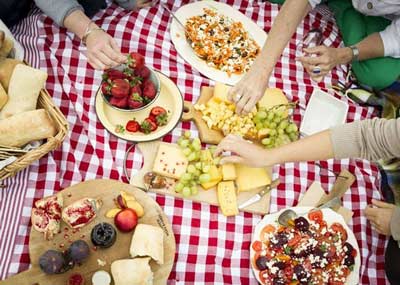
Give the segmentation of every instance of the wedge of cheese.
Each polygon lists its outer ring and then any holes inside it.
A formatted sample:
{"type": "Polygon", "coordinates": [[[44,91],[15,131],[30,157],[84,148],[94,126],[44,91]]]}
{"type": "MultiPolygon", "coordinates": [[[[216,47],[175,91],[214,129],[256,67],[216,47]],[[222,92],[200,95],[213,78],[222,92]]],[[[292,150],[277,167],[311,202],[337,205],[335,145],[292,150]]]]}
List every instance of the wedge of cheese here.
{"type": "Polygon", "coordinates": [[[163,176],[175,179],[179,179],[185,172],[188,165],[188,161],[187,159],[181,150],[178,145],[165,143],[160,143],[156,157],[154,161],[153,168],[153,172],[163,176]]]}
{"type": "Polygon", "coordinates": [[[217,81],[214,87],[214,100],[218,102],[222,102],[231,103],[228,99],[228,94],[231,87],[222,83],[218,82],[217,81]]]}
{"type": "Polygon", "coordinates": [[[221,169],[214,165],[213,164],[210,168],[210,169],[209,173],[211,177],[210,181],[206,183],[202,183],[201,185],[204,190],[208,190],[215,186],[221,181],[222,181],[222,176],[221,169]]]}
{"type": "Polygon", "coordinates": [[[233,181],[225,181],[219,183],[217,189],[217,193],[219,205],[223,215],[228,216],[234,216],[238,214],[239,212],[237,204],[237,200],[235,188],[234,183],[233,181]]]}
{"type": "Polygon", "coordinates": [[[235,180],[237,178],[236,173],[235,165],[233,164],[226,164],[222,165],[222,173],[223,179],[224,181],[235,180]]]}
{"type": "MultiPolygon", "coordinates": [[[[264,108],[268,109],[275,106],[284,104],[288,104],[288,101],[285,95],[281,89],[277,88],[268,88],[265,92],[264,96],[261,99],[258,103],[258,107],[260,108],[264,108]]],[[[287,111],[286,113],[286,117],[288,115],[287,111]]]]}
{"type": "Polygon", "coordinates": [[[236,180],[236,184],[238,188],[238,192],[245,191],[249,191],[261,187],[265,186],[271,183],[271,180],[265,168],[252,168],[247,166],[236,164],[236,174],[237,176],[236,180]]]}

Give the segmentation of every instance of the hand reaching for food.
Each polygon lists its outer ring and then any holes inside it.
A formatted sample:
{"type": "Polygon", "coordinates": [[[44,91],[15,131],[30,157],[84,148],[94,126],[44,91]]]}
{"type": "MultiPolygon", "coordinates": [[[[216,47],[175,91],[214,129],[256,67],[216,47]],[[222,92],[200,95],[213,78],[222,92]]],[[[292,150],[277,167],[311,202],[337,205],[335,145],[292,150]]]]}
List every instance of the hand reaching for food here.
{"type": "Polygon", "coordinates": [[[135,6],[134,10],[140,10],[138,9],[149,7],[153,5],[153,1],[145,0],[137,0],[136,7],[135,6]]]}
{"type": "Polygon", "coordinates": [[[230,91],[228,95],[228,99],[236,104],[236,112],[240,115],[244,115],[250,113],[264,94],[268,84],[268,80],[269,76],[266,75],[262,67],[258,68],[256,62],[249,71],[230,91]]]}
{"type": "Polygon", "coordinates": [[[371,223],[378,233],[389,236],[391,235],[391,230],[390,225],[392,216],[396,206],[392,204],[387,203],[373,199],[371,204],[376,207],[367,206],[364,212],[367,218],[371,223]]]}
{"type": "Polygon", "coordinates": [[[267,153],[262,147],[256,145],[249,141],[247,141],[240,137],[235,135],[228,135],[221,141],[216,150],[215,155],[216,156],[222,155],[225,152],[230,152],[232,155],[223,157],[220,162],[222,164],[233,163],[244,164],[253,167],[265,167],[267,159],[264,159],[267,153]]]}

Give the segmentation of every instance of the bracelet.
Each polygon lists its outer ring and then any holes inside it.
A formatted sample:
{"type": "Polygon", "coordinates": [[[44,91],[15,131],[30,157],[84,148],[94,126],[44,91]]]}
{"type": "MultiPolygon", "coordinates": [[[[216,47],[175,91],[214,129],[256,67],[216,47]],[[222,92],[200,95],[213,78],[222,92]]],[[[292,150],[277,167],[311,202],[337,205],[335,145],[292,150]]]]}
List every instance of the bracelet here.
{"type": "Polygon", "coordinates": [[[104,33],[104,29],[97,27],[95,27],[91,29],[90,26],[90,25],[94,22],[90,21],[83,36],[81,40],[84,45],[86,46],[87,37],[93,32],[95,31],[102,30],[104,33]]]}
{"type": "Polygon", "coordinates": [[[352,51],[352,59],[353,63],[355,61],[359,61],[359,49],[354,45],[349,47],[352,51]]]}

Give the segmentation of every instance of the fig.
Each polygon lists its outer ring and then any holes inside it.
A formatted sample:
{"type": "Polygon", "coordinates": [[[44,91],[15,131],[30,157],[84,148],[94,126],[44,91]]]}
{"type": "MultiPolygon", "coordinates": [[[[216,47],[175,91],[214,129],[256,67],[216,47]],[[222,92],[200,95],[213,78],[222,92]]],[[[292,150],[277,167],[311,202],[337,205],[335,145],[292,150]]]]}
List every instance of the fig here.
{"type": "Polygon", "coordinates": [[[39,259],[39,265],[41,269],[41,270],[47,274],[55,274],[62,273],[64,267],[66,263],[64,256],[61,252],[54,250],[47,250],[39,259]]]}
{"type": "Polygon", "coordinates": [[[116,239],[116,231],[114,227],[111,224],[107,223],[99,223],[92,229],[91,234],[91,240],[94,245],[102,248],[106,248],[110,247],[115,243],[116,239]]]}
{"type": "Polygon", "coordinates": [[[83,240],[77,240],[72,243],[68,249],[66,253],[66,258],[70,259],[73,263],[81,264],[89,255],[90,253],[90,249],[88,244],[83,240]]]}

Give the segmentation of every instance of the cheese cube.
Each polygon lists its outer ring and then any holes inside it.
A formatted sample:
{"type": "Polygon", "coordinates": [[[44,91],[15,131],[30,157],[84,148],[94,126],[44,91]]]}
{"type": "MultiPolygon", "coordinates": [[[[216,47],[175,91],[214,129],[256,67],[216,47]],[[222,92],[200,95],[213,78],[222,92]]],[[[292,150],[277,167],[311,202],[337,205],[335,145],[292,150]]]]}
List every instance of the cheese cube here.
{"type": "Polygon", "coordinates": [[[163,176],[175,179],[179,179],[185,172],[188,165],[188,161],[184,154],[178,146],[174,144],[164,143],[160,143],[153,167],[153,172],[163,176]]]}
{"type": "Polygon", "coordinates": [[[222,173],[223,179],[224,181],[231,180],[235,180],[237,176],[236,177],[236,172],[235,165],[233,164],[226,164],[222,165],[222,173]]]}
{"type": "Polygon", "coordinates": [[[235,188],[234,183],[233,181],[227,181],[225,182],[220,182],[218,185],[217,189],[217,193],[219,205],[224,216],[234,216],[238,214],[239,213],[237,204],[237,200],[235,188]]]}
{"type": "Polygon", "coordinates": [[[237,174],[236,183],[239,192],[252,190],[257,188],[265,186],[271,183],[271,180],[265,168],[253,168],[246,166],[237,164],[236,167],[236,176],[237,174]]]}
{"type": "Polygon", "coordinates": [[[218,82],[215,84],[214,91],[214,97],[213,97],[216,101],[230,103],[230,102],[228,99],[228,94],[231,87],[222,83],[218,82]]]}

